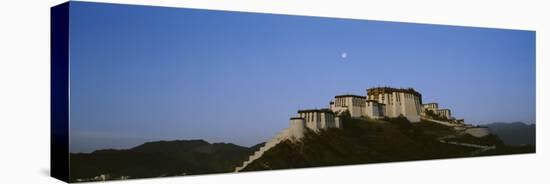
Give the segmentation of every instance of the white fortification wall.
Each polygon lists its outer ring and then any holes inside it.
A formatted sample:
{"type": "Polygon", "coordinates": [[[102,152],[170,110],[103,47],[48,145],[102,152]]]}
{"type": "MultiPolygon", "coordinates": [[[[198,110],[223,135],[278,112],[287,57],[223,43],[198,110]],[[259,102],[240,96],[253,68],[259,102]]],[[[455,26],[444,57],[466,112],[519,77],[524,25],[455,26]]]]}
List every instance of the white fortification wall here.
{"type": "Polygon", "coordinates": [[[366,98],[365,96],[351,95],[338,95],[340,96],[335,96],[334,100],[334,104],[331,103],[330,108],[333,112],[342,112],[346,110],[348,110],[350,114],[351,117],[359,117],[364,116],[365,106],[365,102],[366,98]]]}
{"type": "Polygon", "coordinates": [[[290,123],[289,128],[285,129],[273,138],[266,142],[267,143],[252,155],[240,166],[236,167],[234,171],[238,172],[247,167],[251,163],[262,156],[265,152],[274,147],[282,141],[287,140],[297,141],[303,138],[306,128],[310,129],[314,131],[319,131],[320,129],[335,128],[342,128],[342,123],[339,118],[332,113],[325,110],[311,110],[309,111],[299,111],[299,117],[290,118],[290,123]]]}
{"type": "Polygon", "coordinates": [[[291,132],[289,128],[287,128],[268,141],[266,141],[265,145],[261,147],[258,151],[256,151],[253,155],[249,156],[248,160],[244,161],[242,165],[235,168],[234,172],[238,172],[245,168],[250,164],[257,159],[258,159],[268,150],[274,147],[281,142],[290,138],[291,132]]]}
{"type": "MultiPolygon", "coordinates": [[[[385,116],[393,118],[402,115],[406,117],[409,121],[414,122],[420,122],[420,114],[421,110],[420,97],[408,93],[400,92],[394,92],[388,93],[378,94],[378,103],[385,104],[385,116]]],[[[375,98],[369,96],[369,99],[377,99],[375,98]]]]}
{"type": "Polygon", "coordinates": [[[419,97],[416,96],[411,94],[405,93],[398,93],[403,101],[403,105],[401,105],[401,114],[403,114],[409,121],[414,122],[419,122],[420,120],[421,105],[420,102],[419,97]]]}
{"type": "Polygon", "coordinates": [[[320,118],[321,118],[319,114],[314,112],[300,112],[299,115],[299,117],[304,119],[305,125],[308,128],[314,131],[318,131],[320,128],[321,127],[320,122],[320,118]]]}
{"type": "Polygon", "coordinates": [[[363,114],[368,117],[376,119],[383,118],[384,116],[384,111],[385,105],[379,103],[374,101],[369,101],[371,100],[367,101],[366,102],[366,106],[363,114]]]}
{"type": "Polygon", "coordinates": [[[363,114],[365,102],[365,100],[363,99],[353,98],[350,97],[346,98],[346,100],[349,105],[349,109],[351,117],[361,117],[363,114]]]}
{"type": "Polygon", "coordinates": [[[432,113],[437,113],[438,107],[439,106],[438,103],[435,103],[431,102],[433,103],[422,104],[421,107],[421,116],[426,116],[426,111],[429,111],[427,110],[434,112],[432,113]]]}
{"type": "Polygon", "coordinates": [[[303,118],[302,118],[295,117],[290,119],[290,137],[297,139],[301,139],[303,137],[305,129],[305,122],[303,118]]]}
{"type": "Polygon", "coordinates": [[[445,117],[443,118],[451,119],[452,115],[451,117],[451,113],[450,109],[437,109],[436,112],[440,117],[445,117]]]}

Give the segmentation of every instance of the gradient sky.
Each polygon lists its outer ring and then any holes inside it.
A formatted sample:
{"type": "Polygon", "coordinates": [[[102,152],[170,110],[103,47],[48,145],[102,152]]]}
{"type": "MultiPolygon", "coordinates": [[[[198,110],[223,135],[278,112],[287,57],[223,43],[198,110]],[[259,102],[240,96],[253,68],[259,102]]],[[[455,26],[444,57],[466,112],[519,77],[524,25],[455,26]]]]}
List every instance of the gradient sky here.
{"type": "Polygon", "coordinates": [[[269,139],[288,126],[290,117],[302,108],[324,108],[335,95],[349,93],[364,95],[366,88],[379,86],[412,87],[423,94],[423,102],[438,102],[441,108],[450,108],[454,117],[465,119],[467,123],[481,124],[499,121],[535,123],[535,31],[525,31],[355,20],[185,9],[72,2],[70,14],[70,59],[71,91],[70,122],[71,152],[85,152],[107,148],[129,148],[147,141],[183,139],[202,139],[212,142],[229,142],[245,146],[250,146],[269,139]],[[347,53],[347,58],[341,59],[341,53],[347,53]]]}

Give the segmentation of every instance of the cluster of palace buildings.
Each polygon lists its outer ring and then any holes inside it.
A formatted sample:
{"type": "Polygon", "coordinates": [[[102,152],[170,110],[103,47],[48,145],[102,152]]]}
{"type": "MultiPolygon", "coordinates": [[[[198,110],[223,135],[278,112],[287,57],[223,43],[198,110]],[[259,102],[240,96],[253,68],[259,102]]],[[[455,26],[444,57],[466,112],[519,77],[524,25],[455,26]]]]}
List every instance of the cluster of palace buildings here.
{"type": "Polygon", "coordinates": [[[456,130],[463,129],[468,133],[477,137],[481,137],[488,134],[488,130],[474,127],[466,127],[463,120],[456,120],[452,117],[449,109],[439,109],[437,103],[432,103],[422,104],[422,97],[420,93],[411,88],[406,89],[385,87],[369,88],[365,96],[354,95],[348,94],[335,96],[333,100],[329,102],[329,108],[319,109],[310,109],[298,110],[298,114],[294,117],[290,117],[290,127],[285,129],[268,141],[257,151],[246,160],[242,165],[235,168],[235,172],[239,172],[255,160],[259,158],[268,150],[272,148],[282,141],[291,138],[299,139],[303,137],[306,129],[316,131],[329,128],[342,128],[341,116],[345,113],[349,113],[352,118],[357,118],[362,117],[366,118],[379,119],[386,117],[392,118],[396,117],[403,116],[411,122],[419,122],[422,116],[428,120],[448,126],[453,126],[456,130]]]}
{"type": "Polygon", "coordinates": [[[420,93],[411,88],[404,89],[402,88],[380,87],[367,89],[366,96],[362,96],[349,94],[335,96],[333,100],[329,102],[329,108],[321,109],[311,109],[299,110],[297,116],[290,118],[290,127],[289,132],[293,137],[300,138],[303,136],[303,131],[307,128],[316,131],[320,129],[333,128],[339,128],[343,126],[339,116],[343,113],[348,112],[350,116],[354,118],[363,117],[378,119],[386,117],[392,118],[400,116],[404,116],[411,122],[419,122],[422,115],[426,116],[428,112],[438,118],[448,120],[459,123],[463,123],[463,120],[456,120],[452,117],[450,109],[439,109],[437,103],[432,103],[422,104],[422,97],[420,93]]]}

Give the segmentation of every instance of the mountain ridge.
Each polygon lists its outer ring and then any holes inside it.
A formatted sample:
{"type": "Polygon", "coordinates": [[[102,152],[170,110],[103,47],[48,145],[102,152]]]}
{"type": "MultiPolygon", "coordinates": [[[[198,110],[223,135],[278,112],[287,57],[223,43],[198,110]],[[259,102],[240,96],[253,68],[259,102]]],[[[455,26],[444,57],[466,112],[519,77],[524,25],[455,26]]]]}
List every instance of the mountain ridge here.
{"type": "Polygon", "coordinates": [[[154,141],[144,143],[129,149],[105,149],[93,151],[92,153],[70,153],[71,181],[96,181],[98,176],[105,175],[110,179],[145,178],[149,177],[168,176],[229,172],[252,153],[256,147],[246,147],[240,146],[230,143],[212,143],[199,139],[192,140],[154,141]]]}
{"type": "Polygon", "coordinates": [[[536,124],[529,124],[522,122],[517,121],[515,122],[495,122],[487,124],[481,125],[488,127],[492,133],[498,135],[502,139],[505,144],[510,145],[536,145],[536,124]]]}

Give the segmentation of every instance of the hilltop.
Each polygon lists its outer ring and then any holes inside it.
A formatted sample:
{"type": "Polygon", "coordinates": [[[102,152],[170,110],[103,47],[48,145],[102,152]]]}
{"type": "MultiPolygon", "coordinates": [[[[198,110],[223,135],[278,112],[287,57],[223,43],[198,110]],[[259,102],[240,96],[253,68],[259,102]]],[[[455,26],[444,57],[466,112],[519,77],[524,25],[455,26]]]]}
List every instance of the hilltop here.
{"type": "Polygon", "coordinates": [[[365,118],[348,118],[343,118],[343,128],[329,128],[318,132],[306,131],[302,140],[298,141],[288,140],[283,141],[263,154],[262,157],[249,164],[243,171],[264,170],[311,167],[356,164],[405,161],[463,157],[534,152],[534,147],[514,147],[506,146],[497,135],[492,134],[479,138],[457,131],[450,127],[426,121],[422,121],[418,123],[410,123],[405,117],[387,118],[380,120],[376,120],[365,118]]]}

